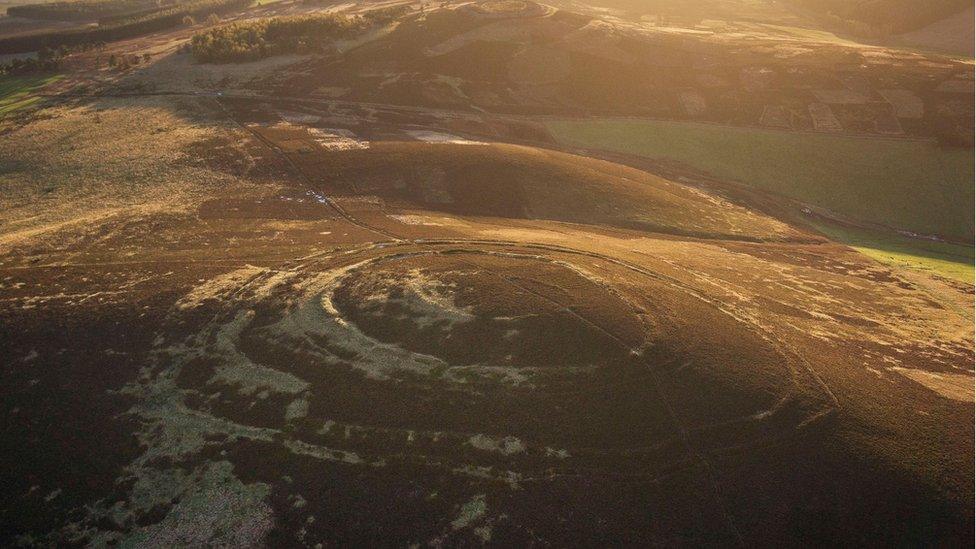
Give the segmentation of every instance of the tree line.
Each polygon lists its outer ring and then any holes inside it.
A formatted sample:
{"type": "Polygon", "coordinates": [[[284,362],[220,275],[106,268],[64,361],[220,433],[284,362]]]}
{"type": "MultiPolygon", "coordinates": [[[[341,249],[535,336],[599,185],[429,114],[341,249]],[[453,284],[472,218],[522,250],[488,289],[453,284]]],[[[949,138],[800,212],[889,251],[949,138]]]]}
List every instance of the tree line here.
{"type": "Polygon", "coordinates": [[[123,18],[112,23],[94,27],[35,33],[8,37],[0,39],[0,53],[4,54],[30,52],[48,48],[68,47],[126,39],[174,27],[180,25],[185,17],[205,16],[212,13],[220,13],[248,7],[254,0],[196,0],[190,2],[156,10],[150,13],[123,18]]]}
{"type": "Polygon", "coordinates": [[[274,18],[234,23],[208,30],[193,37],[190,43],[190,51],[198,61],[220,63],[252,61],[274,55],[326,51],[336,40],[352,38],[377,25],[388,24],[410,9],[404,6],[370,11],[360,16],[346,16],[338,14],[318,14],[274,18]]]}
{"type": "MultiPolygon", "coordinates": [[[[38,51],[36,56],[16,58],[4,64],[0,64],[0,76],[19,76],[38,73],[52,73],[58,71],[70,54],[104,48],[105,43],[91,43],[69,48],[63,45],[57,48],[51,48],[45,47],[38,51]]],[[[133,54],[113,54],[108,58],[108,66],[118,71],[124,71],[141,62],[149,62],[152,57],[148,52],[141,55],[133,54]]],[[[101,59],[100,55],[97,59],[101,59]]]]}
{"type": "MultiPolygon", "coordinates": [[[[159,0],[72,0],[46,3],[12,6],[6,10],[9,16],[37,19],[64,21],[87,21],[112,16],[118,16],[148,9],[159,9],[162,5],[159,0]]],[[[175,3],[171,0],[170,4],[175,3]]]]}
{"type": "Polygon", "coordinates": [[[8,75],[15,76],[41,72],[53,72],[60,68],[64,58],[68,55],[69,51],[63,46],[56,49],[46,48],[39,50],[36,57],[18,58],[12,60],[5,64],[0,64],[0,76],[4,76],[8,75]]]}

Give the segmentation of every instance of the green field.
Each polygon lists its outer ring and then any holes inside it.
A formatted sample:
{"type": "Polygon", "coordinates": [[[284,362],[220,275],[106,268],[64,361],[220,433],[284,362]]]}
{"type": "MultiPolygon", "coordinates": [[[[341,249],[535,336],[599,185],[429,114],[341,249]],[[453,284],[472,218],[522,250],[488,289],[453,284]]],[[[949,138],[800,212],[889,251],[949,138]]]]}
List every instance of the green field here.
{"type": "Polygon", "coordinates": [[[62,77],[56,75],[30,75],[32,76],[0,77],[0,119],[10,114],[39,102],[41,98],[30,94],[35,90],[62,77]]]}
{"type": "Polygon", "coordinates": [[[886,234],[829,224],[814,224],[818,230],[834,240],[842,242],[872,258],[883,263],[929,272],[971,284],[974,284],[974,250],[972,246],[911,239],[891,234],[886,234]]]}
{"type": "Polygon", "coordinates": [[[592,121],[554,121],[547,126],[557,140],[566,145],[675,160],[723,179],[738,181],[824,208],[844,217],[924,234],[939,234],[953,240],[967,241],[973,239],[974,154],[972,149],[943,149],[933,143],[909,140],[877,139],[727,127],[715,125],[659,121],[596,120],[592,121]]]}

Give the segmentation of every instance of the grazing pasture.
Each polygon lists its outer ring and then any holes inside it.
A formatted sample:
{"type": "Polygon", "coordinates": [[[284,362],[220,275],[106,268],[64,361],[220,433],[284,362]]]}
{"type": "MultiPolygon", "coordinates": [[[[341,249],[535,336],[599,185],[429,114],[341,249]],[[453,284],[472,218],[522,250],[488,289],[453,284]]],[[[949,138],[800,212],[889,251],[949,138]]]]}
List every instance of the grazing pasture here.
{"type": "Polygon", "coordinates": [[[737,181],[826,210],[831,214],[856,221],[924,234],[935,234],[951,240],[971,241],[973,232],[973,149],[942,148],[929,141],[866,138],[790,132],[677,122],[603,119],[580,121],[556,121],[548,123],[549,131],[564,145],[673,160],[724,179],[737,181]]]}
{"type": "Polygon", "coordinates": [[[34,104],[40,101],[40,97],[31,95],[32,91],[60,78],[58,75],[31,75],[27,76],[16,76],[0,77],[0,119],[23,108],[34,104]]]}
{"type": "Polygon", "coordinates": [[[972,285],[974,278],[974,251],[972,246],[914,239],[902,236],[841,226],[836,224],[818,223],[815,227],[829,237],[837,241],[843,242],[870,257],[885,264],[900,266],[923,271],[967,283],[972,285]]]}

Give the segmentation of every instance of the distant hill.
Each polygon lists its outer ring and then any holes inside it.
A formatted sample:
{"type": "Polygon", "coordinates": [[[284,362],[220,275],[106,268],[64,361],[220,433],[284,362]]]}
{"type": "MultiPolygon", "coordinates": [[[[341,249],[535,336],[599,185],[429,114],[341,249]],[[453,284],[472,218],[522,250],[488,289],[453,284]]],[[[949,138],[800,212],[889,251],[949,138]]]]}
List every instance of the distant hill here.
{"type": "Polygon", "coordinates": [[[918,29],[972,7],[971,0],[789,0],[796,6],[812,11],[814,15],[836,25],[842,25],[849,30],[858,34],[879,34],[886,35],[903,33],[918,29]]]}
{"type": "Polygon", "coordinates": [[[966,10],[916,30],[894,37],[897,43],[929,50],[970,56],[974,55],[974,10],[972,6],[966,10]]]}
{"type": "Polygon", "coordinates": [[[618,11],[629,15],[657,18],[665,24],[685,23],[714,19],[723,20],[748,21],[806,26],[819,23],[830,28],[862,36],[887,36],[910,32],[955,15],[973,6],[970,0],[787,0],[764,2],[741,0],[697,0],[693,2],[678,0],[587,0],[584,4],[618,11]]]}

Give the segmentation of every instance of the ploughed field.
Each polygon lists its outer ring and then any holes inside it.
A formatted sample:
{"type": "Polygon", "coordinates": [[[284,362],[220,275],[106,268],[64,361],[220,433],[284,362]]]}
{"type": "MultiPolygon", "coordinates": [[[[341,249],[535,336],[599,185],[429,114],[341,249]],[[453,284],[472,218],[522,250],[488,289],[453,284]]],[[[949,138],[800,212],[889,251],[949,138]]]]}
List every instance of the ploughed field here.
{"type": "Polygon", "coordinates": [[[892,269],[741,203],[614,163],[524,146],[499,145],[382,118],[364,127],[295,113],[262,101],[174,98],[94,99],[57,108],[6,136],[15,162],[7,184],[23,199],[10,200],[0,267],[4,414],[4,542],[275,545],[394,544],[756,544],[920,541],[963,542],[972,528],[972,287],[892,269]],[[38,188],[24,178],[58,157],[63,178],[55,189],[38,188]],[[86,195],[74,173],[108,182],[116,191],[82,208],[86,195]],[[116,147],[133,151],[127,164],[90,163],[91,154],[116,147]],[[182,185],[159,195],[147,192],[146,173],[182,185]],[[78,151],[63,138],[83,129],[91,137],[78,151]],[[168,162],[154,166],[136,153],[153,148],[168,162]],[[170,137],[160,149],[149,127],[170,137]]]}

